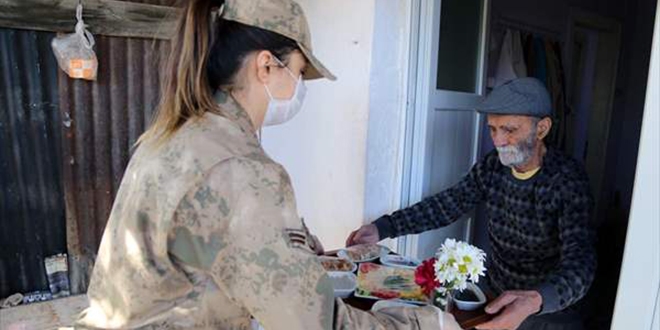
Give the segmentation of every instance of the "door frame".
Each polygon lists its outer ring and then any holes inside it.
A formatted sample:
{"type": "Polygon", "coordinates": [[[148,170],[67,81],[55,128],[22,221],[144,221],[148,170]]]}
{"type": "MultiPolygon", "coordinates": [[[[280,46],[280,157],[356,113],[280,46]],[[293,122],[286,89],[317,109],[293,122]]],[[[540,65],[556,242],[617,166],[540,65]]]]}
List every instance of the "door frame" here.
{"type": "MultiPolygon", "coordinates": [[[[567,62],[567,76],[571,77],[574,71],[572,58],[574,50],[574,33],[577,28],[583,28],[599,32],[598,48],[592,100],[599,103],[600,107],[592,106],[592,109],[605,109],[601,112],[591,111],[587,127],[588,155],[584,165],[589,175],[595,202],[594,219],[603,219],[607,210],[608,197],[603,194],[604,189],[606,166],[602,159],[607,159],[608,143],[610,135],[611,120],[613,111],[616,85],[618,76],[622,37],[622,27],[620,22],[614,19],[576,8],[570,9],[567,29],[567,37],[564,58],[571,59],[567,62]],[[611,79],[604,78],[602,74],[609,74],[611,79]],[[605,46],[615,51],[603,51],[605,46]],[[602,66],[610,67],[604,70],[602,66]],[[606,57],[599,57],[605,53],[606,57]]],[[[571,99],[575,99],[571,85],[567,97],[571,99]]],[[[569,130],[574,130],[574,127],[568,127],[569,130]]]]}
{"type": "Polygon", "coordinates": [[[642,124],[632,202],[625,247],[611,329],[616,330],[625,330],[632,329],[649,330],[656,329],[660,319],[660,260],[660,206],[658,202],[660,196],[660,130],[660,96],[657,92],[660,88],[660,6],[657,6],[651,57],[646,95],[646,101],[642,124]]]}
{"type": "MultiPolygon", "coordinates": [[[[430,163],[431,157],[427,154],[429,139],[433,138],[427,128],[433,118],[433,111],[429,111],[430,102],[431,80],[426,76],[435,71],[432,66],[437,64],[433,58],[437,53],[437,49],[433,49],[433,42],[434,30],[439,22],[440,11],[435,8],[435,1],[417,0],[410,0],[410,43],[406,110],[402,157],[401,193],[400,206],[405,207],[412,205],[422,200],[424,189],[424,173],[430,163]]],[[[484,96],[486,89],[486,75],[488,68],[487,53],[490,30],[490,16],[491,0],[484,0],[484,8],[485,14],[482,18],[483,27],[481,36],[482,40],[480,52],[483,54],[480,65],[481,77],[478,83],[482,88],[477,92],[484,96]]],[[[418,235],[408,235],[398,238],[397,242],[398,252],[407,255],[417,255],[418,249],[418,235]]],[[[484,116],[478,113],[474,130],[472,163],[478,159],[484,116]]],[[[474,219],[470,218],[467,222],[462,239],[469,242],[472,237],[474,219]]],[[[437,5],[441,6],[443,0],[439,0],[437,5]]]]}

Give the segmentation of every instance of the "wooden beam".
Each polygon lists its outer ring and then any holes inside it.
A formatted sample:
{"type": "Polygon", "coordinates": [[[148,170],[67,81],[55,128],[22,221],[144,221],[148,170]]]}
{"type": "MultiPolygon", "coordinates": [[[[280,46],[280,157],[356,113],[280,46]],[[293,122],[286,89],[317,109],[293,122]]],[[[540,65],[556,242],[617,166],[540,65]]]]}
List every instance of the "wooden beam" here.
{"type": "MultiPolygon", "coordinates": [[[[112,0],[84,0],[83,18],[89,29],[93,34],[119,37],[169,39],[173,35],[181,9],[172,7],[112,0]]],[[[79,0],[0,0],[0,27],[56,32],[73,32],[76,22],[76,7],[79,0]]]]}
{"type": "Polygon", "coordinates": [[[86,295],[78,295],[49,301],[25,305],[4,309],[0,309],[0,329],[57,329],[61,327],[65,329],[72,326],[81,311],[88,307],[89,303],[86,295]]]}

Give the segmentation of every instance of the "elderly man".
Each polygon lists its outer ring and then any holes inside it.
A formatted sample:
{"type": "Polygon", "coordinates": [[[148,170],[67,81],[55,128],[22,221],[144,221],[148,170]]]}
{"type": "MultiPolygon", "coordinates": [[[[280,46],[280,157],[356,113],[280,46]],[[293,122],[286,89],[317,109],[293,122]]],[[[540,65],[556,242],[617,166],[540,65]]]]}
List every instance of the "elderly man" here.
{"type": "Polygon", "coordinates": [[[486,113],[491,136],[496,148],[481,161],[456,185],[407,208],[382,217],[352,233],[347,240],[347,245],[376,242],[384,238],[419,233],[451,224],[480,203],[485,202],[487,212],[489,236],[492,248],[488,276],[490,289],[499,296],[486,309],[487,313],[498,314],[494,319],[479,326],[478,329],[583,329],[576,303],[586,294],[592,282],[596,264],[595,251],[593,245],[594,233],[589,224],[592,201],[587,177],[582,167],[575,161],[543,143],[552,126],[550,97],[544,85],[534,78],[524,78],[511,81],[495,89],[477,110],[486,113]]]}

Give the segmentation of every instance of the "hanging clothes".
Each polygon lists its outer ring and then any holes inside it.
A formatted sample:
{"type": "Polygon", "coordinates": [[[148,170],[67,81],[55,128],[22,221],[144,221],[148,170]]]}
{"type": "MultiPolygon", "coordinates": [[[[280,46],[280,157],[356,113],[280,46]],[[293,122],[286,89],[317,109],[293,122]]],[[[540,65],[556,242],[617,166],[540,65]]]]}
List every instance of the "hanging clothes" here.
{"type": "Polygon", "coordinates": [[[568,129],[566,119],[570,110],[566,103],[565,84],[565,78],[561,55],[560,47],[558,43],[547,38],[545,41],[545,50],[547,61],[547,86],[551,96],[554,110],[554,123],[555,129],[550,138],[554,145],[558,148],[563,149],[565,145],[566,136],[568,129]]]}
{"type": "Polygon", "coordinates": [[[521,38],[521,33],[518,31],[513,31],[507,28],[502,45],[499,58],[495,79],[495,87],[499,86],[513,79],[527,77],[527,70],[521,38]]]}
{"type": "Polygon", "coordinates": [[[522,35],[520,31],[514,31],[512,37],[513,41],[512,56],[512,62],[513,68],[518,78],[523,78],[528,76],[527,69],[524,56],[524,50],[522,46],[522,35]]]}
{"type": "Polygon", "coordinates": [[[527,70],[528,76],[532,77],[536,77],[536,70],[534,44],[534,36],[530,33],[526,33],[524,37],[523,46],[524,50],[524,54],[527,70]]]}
{"type": "Polygon", "coordinates": [[[487,87],[492,90],[495,86],[495,83],[501,49],[503,39],[504,35],[504,30],[500,33],[497,31],[493,31],[490,36],[489,48],[488,53],[488,58],[487,87]]]}
{"type": "Polygon", "coordinates": [[[545,43],[542,37],[535,36],[533,40],[534,56],[534,60],[535,64],[534,71],[535,77],[543,82],[547,85],[547,59],[545,47],[545,43]]]}

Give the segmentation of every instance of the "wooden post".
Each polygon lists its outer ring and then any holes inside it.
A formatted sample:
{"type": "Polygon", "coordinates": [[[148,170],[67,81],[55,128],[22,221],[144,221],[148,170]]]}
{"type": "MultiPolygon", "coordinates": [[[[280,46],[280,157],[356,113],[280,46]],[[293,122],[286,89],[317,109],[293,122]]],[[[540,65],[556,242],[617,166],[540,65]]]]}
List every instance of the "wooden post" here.
{"type": "Polygon", "coordinates": [[[85,294],[48,301],[19,306],[0,310],[0,329],[69,329],[82,311],[90,305],[85,294]]]}
{"type": "MultiPolygon", "coordinates": [[[[170,39],[176,27],[176,22],[181,12],[179,8],[172,7],[112,0],[84,0],[83,18],[93,34],[110,36],[140,38],[170,39]]],[[[0,0],[0,27],[55,32],[73,32],[76,22],[76,8],[79,0],[0,0]]]]}

